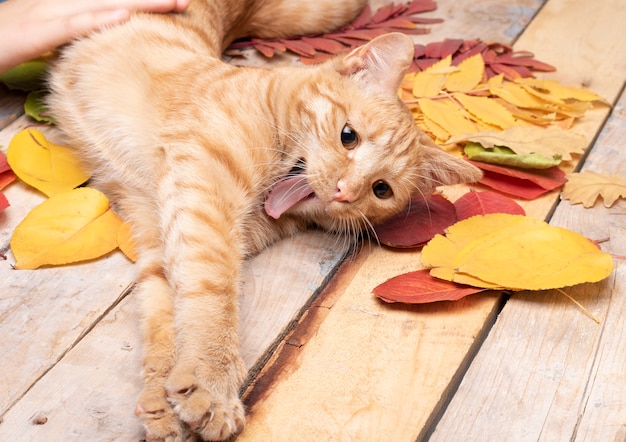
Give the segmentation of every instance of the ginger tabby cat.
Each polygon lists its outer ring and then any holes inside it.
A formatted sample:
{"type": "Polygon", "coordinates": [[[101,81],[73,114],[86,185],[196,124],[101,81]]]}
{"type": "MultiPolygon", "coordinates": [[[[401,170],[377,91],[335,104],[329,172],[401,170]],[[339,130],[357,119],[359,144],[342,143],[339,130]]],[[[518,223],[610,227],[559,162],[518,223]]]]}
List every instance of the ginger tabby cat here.
{"type": "Polygon", "coordinates": [[[436,185],[477,180],[479,171],[466,163],[443,152],[415,127],[411,114],[395,95],[414,50],[409,38],[400,34],[386,34],[343,57],[316,67],[237,68],[220,61],[220,53],[234,39],[246,36],[272,37],[330,31],[355,17],[366,0],[193,0],[185,13],[164,15],[136,14],[128,23],[101,31],[66,48],[50,76],[52,93],[49,104],[58,125],[69,135],[99,187],[107,193],[133,224],[139,254],[136,293],[141,302],[144,346],[143,377],[145,384],[135,412],[144,419],[147,440],[222,440],[244,429],[245,416],[238,392],[246,374],[237,343],[239,274],[242,261],[282,237],[314,225],[352,237],[405,208],[412,194],[428,195],[436,185]]]}

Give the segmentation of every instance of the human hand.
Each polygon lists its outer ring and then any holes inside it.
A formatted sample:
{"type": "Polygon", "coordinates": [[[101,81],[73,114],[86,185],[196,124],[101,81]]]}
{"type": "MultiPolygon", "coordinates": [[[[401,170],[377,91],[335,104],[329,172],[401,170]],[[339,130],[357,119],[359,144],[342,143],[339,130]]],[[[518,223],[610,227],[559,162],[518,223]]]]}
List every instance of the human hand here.
{"type": "Polygon", "coordinates": [[[190,0],[25,0],[8,0],[0,4],[0,72],[3,72],[21,63],[37,57],[73,39],[106,26],[123,22],[129,19],[131,12],[137,11],[156,12],[181,12],[187,8],[190,0]]]}

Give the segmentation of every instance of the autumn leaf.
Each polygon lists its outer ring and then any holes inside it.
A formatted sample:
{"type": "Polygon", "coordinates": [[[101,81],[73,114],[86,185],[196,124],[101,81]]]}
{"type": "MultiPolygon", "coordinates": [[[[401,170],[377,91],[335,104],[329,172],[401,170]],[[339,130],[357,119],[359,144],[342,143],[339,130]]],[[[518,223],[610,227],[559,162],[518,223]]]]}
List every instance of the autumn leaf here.
{"type": "Polygon", "coordinates": [[[4,210],[5,209],[10,206],[10,205],[6,197],[3,193],[0,193],[0,211],[4,210]]]}
{"type": "Polygon", "coordinates": [[[253,48],[259,51],[263,56],[271,58],[278,52],[290,51],[299,56],[302,62],[308,64],[322,62],[335,55],[343,53],[355,47],[359,46],[380,35],[391,32],[402,32],[408,34],[421,34],[428,33],[429,29],[418,25],[441,23],[443,19],[418,17],[417,14],[435,10],[437,5],[431,0],[414,0],[408,3],[396,5],[391,2],[382,6],[373,14],[370,7],[366,5],[360,15],[351,23],[333,32],[321,35],[295,36],[297,37],[264,40],[255,38],[250,40],[239,41],[232,44],[227,48],[226,54],[232,56],[241,55],[241,49],[253,48]]]}
{"type": "Polygon", "coordinates": [[[48,66],[47,60],[50,56],[45,56],[21,64],[7,71],[0,73],[0,82],[4,83],[8,88],[26,91],[29,91],[41,88],[45,81],[45,77],[48,66]]]}
{"type": "Polygon", "coordinates": [[[15,267],[19,269],[34,269],[47,265],[60,265],[93,259],[108,253],[117,247],[117,234],[122,222],[118,215],[111,209],[108,199],[99,191],[89,188],[79,188],[56,194],[32,210],[16,228],[10,242],[16,261],[15,267]]]}
{"type": "Polygon", "coordinates": [[[47,92],[42,90],[35,91],[31,91],[27,96],[26,100],[24,104],[24,109],[25,113],[37,121],[42,122],[54,122],[54,119],[50,115],[48,110],[45,104],[45,97],[47,96],[47,92]]]}
{"type": "Polygon", "coordinates": [[[559,156],[564,160],[569,161],[572,153],[583,154],[587,146],[586,137],[554,126],[543,128],[535,126],[513,126],[501,131],[491,131],[473,134],[469,134],[449,139],[446,144],[453,144],[470,141],[481,144],[484,148],[492,148],[496,146],[507,147],[519,155],[538,153],[548,158],[559,156]]]}
{"type": "Polygon", "coordinates": [[[16,176],[14,172],[11,169],[6,158],[2,152],[0,152],[0,191],[13,181],[15,180],[16,176]]]}
{"type": "Polygon", "coordinates": [[[620,175],[607,175],[588,171],[581,173],[571,173],[566,176],[567,181],[561,194],[562,198],[568,200],[573,204],[581,204],[586,208],[592,207],[600,196],[603,199],[605,207],[610,207],[620,198],[626,198],[626,182],[620,175]]]}
{"type": "Polygon", "coordinates": [[[432,276],[477,287],[516,290],[540,290],[566,287],[586,282],[597,282],[609,276],[613,269],[613,263],[610,255],[602,252],[594,243],[578,234],[563,228],[551,226],[545,222],[524,216],[504,214],[489,214],[460,221],[447,229],[445,236],[437,235],[423,248],[421,259],[423,265],[430,268],[432,276]]]}
{"type": "Polygon", "coordinates": [[[122,223],[119,229],[116,240],[119,248],[125,256],[133,262],[137,262],[136,244],[132,235],[131,228],[132,226],[130,222],[126,221],[127,222],[122,223]]]}
{"type": "Polygon", "coordinates": [[[428,303],[438,301],[456,301],[466,296],[484,291],[486,289],[468,286],[434,278],[430,275],[428,270],[421,270],[403,274],[390,279],[374,288],[372,292],[385,302],[418,303],[428,303]]]}
{"type": "Polygon", "coordinates": [[[476,87],[482,80],[484,75],[485,65],[481,54],[477,54],[464,60],[458,64],[458,71],[450,74],[445,78],[444,89],[450,92],[465,92],[470,91],[476,87]]]}
{"type": "Polygon", "coordinates": [[[588,89],[577,87],[564,85],[556,81],[548,80],[539,80],[531,78],[524,78],[515,80],[518,84],[530,86],[537,91],[546,92],[558,99],[563,100],[573,100],[589,102],[597,101],[605,104],[609,104],[608,101],[588,89]]]}
{"type": "Polygon", "coordinates": [[[499,193],[488,191],[479,192],[471,190],[455,201],[454,204],[458,220],[466,219],[478,215],[484,215],[494,213],[503,213],[519,215],[525,215],[524,209],[516,202],[512,199],[499,193]]]}
{"type": "Polygon", "coordinates": [[[464,146],[464,152],[469,160],[478,161],[506,166],[515,167],[526,169],[546,169],[551,167],[558,166],[561,162],[561,157],[557,155],[551,159],[537,153],[525,154],[517,154],[507,147],[503,147],[495,146],[491,148],[484,148],[479,143],[469,142],[464,146]]]}
{"type": "Polygon", "coordinates": [[[14,136],[9,145],[7,158],[12,169],[21,180],[36,188],[48,196],[77,187],[87,181],[89,177],[81,168],[78,161],[70,148],[57,145],[48,141],[42,133],[34,129],[24,129],[14,136]]]}
{"type": "MultiPolygon", "coordinates": [[[[12,170],[11,170],[6,158],[2,152],[0,152],[0,190],[1,190],[13,181],[15,180],[16,176],[12,170]]],[[[4,210],[10,205],[5,195],[0,192],[0,211],[4,210]]]]}
{"type": "Polygon", "coordinates": [[[469,161],[474,165],[483,171],[483,177],[477,182],[501,192],[528,200],[532,200],[550,191],[560,187],[566,182],[565,173],[557,167],[545,169],[521,169],[510,167],[475,161],[469,161]]]}
{"type": "Polygon", "coordinates": [[[496,101],[486,97],[478,97],[456,92],[452,97],[459,102],[479,121],[504,129],[508,128],[516,124],[516,119],[507,109],[496,101]]]}
{"type": "Polygon", "coordinates": [[[446,57],[425,70],[414,76],[412,83],[412,93],[415,98],[430,97],[435,97],[439,95],[445,82],[447,73],[457,70],[456,68],[451,69],[451,57],[446,57]]]}
{"type": "Polygon", "coordinates": [[[441,195],[436,194],[427,199],[421,196],[413,198],[405,210],[375,227],[376,235],[380,243],[397,248],[411,248],[421,246],[430,240],[436,233],[443,233],[444,229],[456,222],[456,212],[453,204],[441,195]]]}

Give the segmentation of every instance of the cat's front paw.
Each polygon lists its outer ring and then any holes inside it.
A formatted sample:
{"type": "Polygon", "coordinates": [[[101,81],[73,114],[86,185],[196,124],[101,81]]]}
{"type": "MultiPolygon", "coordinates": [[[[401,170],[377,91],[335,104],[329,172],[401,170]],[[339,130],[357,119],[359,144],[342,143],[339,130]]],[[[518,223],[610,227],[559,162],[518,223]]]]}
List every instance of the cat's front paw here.
{"type": "Polygon", "coordinates": [[[135,414],[143,419],[146,435],[146,441],[151,442],[182,442],[190,440],[190,434],[184,427],[170,405],[165,399],[162,387],[156,389],[154,385],[148,384],[142,392],[135,410],[135,414]]]}
{"type": "Polygon", "coordinates": [[[188,425],[191,430],[207,441],[223,440],[242,431],[245,425],[245,419],[244,408],[238,395],[240,386],[245,374],[243,362],[239,360],[227,365],[219,363],[178,364],[170,374],[166,383],[166,389],[167,399],[182,422],[188,425]]]}

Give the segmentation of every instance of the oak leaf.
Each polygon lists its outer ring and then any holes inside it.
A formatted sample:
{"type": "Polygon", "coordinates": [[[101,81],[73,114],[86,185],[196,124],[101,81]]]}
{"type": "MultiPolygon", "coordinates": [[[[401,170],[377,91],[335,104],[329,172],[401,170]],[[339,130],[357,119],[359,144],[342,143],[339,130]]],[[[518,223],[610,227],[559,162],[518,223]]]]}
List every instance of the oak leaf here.
{"type": "Polygon", "coordinates": [[[571,173],[566,176],[567,181],[561,194],[562,198],[568,200],[573,204],[581,204],[587,208],[592,207],[600,196],[603,199],[605,207],[610,207],[620,198],[626,198],[626,181],[620,175],[609,175],[601,174],[590,171],[586,171],[581,173],[571,173]]]}
{"type": "Polygon", "coordinates": [[[25,129],[16,134],[9,144],[7,158],[12,169],[21,180],[36,188],[48,196],[74,188],[89,180],[89,175],[83,171],[72,149],[49,142],[42,133],[34,129],[25,129]]]}
{"type": "Polygon", "coordinates": [[[108,199],[97,190],[89,188],[78,188],[56,194],[33,209],[16,228],[10,242],[16,261],[15,267],[19,269],[34,269],[47,265],[62,265],[97,258],[114,250],[117,246],[117,234],[122,222],[118,215],[112,210],[108,199]]]}
{"type": "Polygon", "coordinates": [[[504,214],[489,214],[460,221],[447,229],[445,235],[436,235],[423,249],[421,259],[423,265],[430,268],[432,276],[477,287],[516,290],[539,290],[560,288],[587,282],[597,282],[609,276],[613,269],[613,262],[610,255],[602,252],[594,243],[578,234],[563,228],[551,226],[545,222],[524,216],[504,214]]]}

